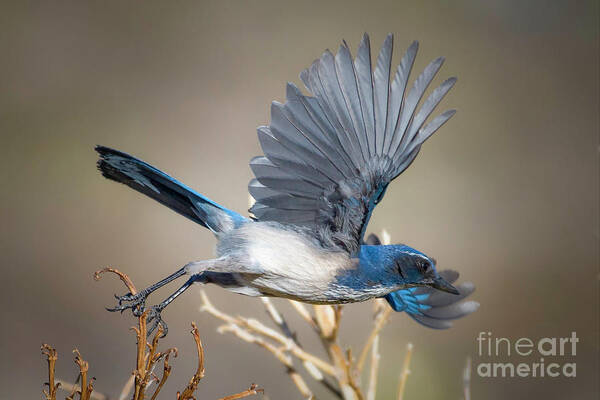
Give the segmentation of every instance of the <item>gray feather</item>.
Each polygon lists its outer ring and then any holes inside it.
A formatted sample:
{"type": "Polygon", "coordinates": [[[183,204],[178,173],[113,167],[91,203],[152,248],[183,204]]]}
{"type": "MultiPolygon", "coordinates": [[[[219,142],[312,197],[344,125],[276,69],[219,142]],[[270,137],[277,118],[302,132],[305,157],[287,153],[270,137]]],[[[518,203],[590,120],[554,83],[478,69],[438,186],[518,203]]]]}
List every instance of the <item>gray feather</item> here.
{"type": "Polygon", "coordinates": [[[388,34],[381,49],[378,57],[374,74],[374,98],[376,142],[376,155],[383,156],[383,149],[386,133],[388,106],[390,73],[393,43],[393,35],[388,34]]]}
{"type": "Polygon", "coordinates": [[[256,157],[250,162],[250,166],[256,178],[260,183],[277,191],[309,196],[316,198],[320,195],[322,189],[314,185],[297,178],[283,171],[265,157],[256,157]]]}
{"type": "Polygon", "coordinates": [[[356,73],[363,121],[365,129],[365,134],[367,138],[368,153],[370,157],[376,155],[375,146],[375,120],[373,96],[372,70],[370,48],[370,43],[368,35],[364,34],[358,49],[354,64],[354,68],[356,73]]]}
{"type": "Polygon", "coordinates": [[[389,110],[390,115],[386,129],[393,134],[386,135],[383,149],[384,153],[389,153],[391,148],[396,149],[401,139],[401,134],[397,131],[396,127],[398,123],[401,108],[404,101],[404,96],[407,84],[418,50],[419,45],[417,41],[414,41],[407,50],[397,68],[394,79],[391,85],[391,90],[389,102],[390,105],[389,110]]]}
{"type": "Polygon", "coordinates": [[[314,211],[318,206],[318,200],[313,199],[300,196],[293,196],[285,194],[278,195],[260,199],[261,204],[271,207],[283,210],[310,210],[314,211]]]}
{"type": "Polygon", "coordinates": [[[310,85],[309,90],[315,95],[316,99],[312,99],[307,98],[308,102],[311,103],[318,103],[318,106],[315,104],[313,109],[321,108],[323,112],[321,115],[327,122],[332,129],[324,132],[329,134],[332,141],[337,142],[344,153],[345,153],[352,168],[356,169],[358,164],[352,155],[353,153],[353,146],[348,140],[347,136],[335,113],[331,108],[326,100],[327,96],[322,80],[319,74],[319,69],[320,61],[316,60],[310,67],[308,77],[310,85]]]}
{"type": "Polygon", "coordinates": [[[333,144],[328,138],[323,136],[323,131],[328,128],[322,126],[323,122],[318,122],[318,117],[312,116],[316,112],[301,93],[297,87],[291,83],[288,83],[286,92],[287,94],[287,101],[284,106],[283,111],[285,115],[288,119],[309,142],[318,150],[321,155],[329,161],[331,165],[330,176],[334,179],[340,180],[347,176],[350,176],[348,169],[344,168],[346,164],[345,153],[334,140],[333,144]]]}
{"type": "Polygon", "coordinates": [[[275,165],[285,172],[292,176],[296,176],[324,190],[332,181],[318,170],[305,164],[301,159],[297,157],[278,140],[272,136],[269,128],[259,129],[258,137],[265,156],[275,165]]]}
{"type": "Polygon", "coordinates": [[[313,169],[316,176],[321,176],[321,181],[327,181],[328,184],[334,183],[339,177],[334,164],[322,151],[309,140],[305,136],[302,131],[287,118],[283,105],[279,103],[273,102],[271,111],[272,121],[270,128],[272,134],[280,143],[288,149],[292,149],[296,153],[298,158],[313,169]]]}
{"type": "Polygon", "coordinates": [[[360,143],[358,140],[357,135],[352,124],[348,109],[340,85],[336,70],[334,57],[329,51],[325,51],[321,57],[318,70],[321,77],[326,96],[323,100],[327,102],[330,108],[334,111],[334,115],[340,123],[343,129],[342,134],[345,138],[346,143],[345,148],[350,151],[349,154],[355,165],[360,165],[365,162],[360,149],[360,143]]]}
{"type": "Polygon", "coordinates": [[[448,320],[442,320],[433,318],[423,315],[419,315],[409,314],[413,319],[425,326],[429,327],[433,329],[447,329],[452,326],[452,322],[448,320]]]}
{"type": "MultiPolygon", "coordinates": [[[[456,78],[449,78],[436,88],[424,103],[414,118],[410,125],[408,130],[402,140],[402,145],[396,151],[395,158],[407,151],[411,151],[416,146],[424,142],[435,130],[426,135],[419,135],[415,138],[416,133],[421,130],[423,124],[435,108],[453,86],[456,82],[456,78]],[[403,148],[404,144],[408,144],[403,148]]],[[[435,129],[439,128],[439,124],[435,129]]]]}
{"type": "Polygon", "coordinates": [[[267,197],[277,196],[281,193],[261,184],[258,180],[254,178],[249,182],[248,188],[250,195],[256,200],[267,197]]]}
{"type": "Polygon", "coordinates": [[[406,147],[409,140],[406,134],[406,131],[409,123],[412,118],[418,103],[429,85],[443,64],[444,58],[440,57],[430,63],[415,81],[406,98],[405,103],[402,108],[399,119],[396,135],[402,135],[402,139],[398,148],[394,153],[402,153],[406,147]]]}
{"type": "Polygon", "coordinates": [[[447,320],[460,318],[471,313],[475,311],[479,308],[479,303],[472,301],[467,301],[449,305],[444,307],[434,307],[423,312],[423,314],[429,317],[437,319],[443,319],[447,320]]]}
{"type": "Polygon", "coordinates": [[[362,154],[363,160],[368,160],[370,156],[367,141],[364,119],[362,113],[360,94],[358,88],[357,78],[350,51],[345,43],[340,47],[338,52],[335,57],[335,61],[336,71],[340,88],[345,102],[345,108],[349,113],[352,127],[359,145],[360,150],[362,154]]]}
{"type": "Polygon", "coordinates": [[[416,136],[411,145],[406,151],[412,151],[416,145],[417,146],[421,144],[434,133],[453,116],[456,112],[456,110],[448,110],[433,119],[433,120],[420,130],[420,131],[416,136]]]}

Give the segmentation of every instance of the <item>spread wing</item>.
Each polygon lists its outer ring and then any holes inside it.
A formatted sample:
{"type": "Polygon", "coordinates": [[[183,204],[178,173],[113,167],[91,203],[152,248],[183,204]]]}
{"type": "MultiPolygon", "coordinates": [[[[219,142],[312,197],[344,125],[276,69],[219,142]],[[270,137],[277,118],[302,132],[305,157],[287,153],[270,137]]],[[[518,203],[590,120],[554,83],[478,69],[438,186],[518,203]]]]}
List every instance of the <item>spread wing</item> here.
{"type": "Polygon", "coordinates": [[[313,96],[305,96],[293,83],[288,83],[285,103],[272,102],[270,126],[258,127],[258,138],[265,156],[254,158],[249,164],[256,177],[249,183],[249,191],[256,201],[250,210],[258,220],[295,224],[313,229],[316,236],[326,245],[343,249],[353,255],[357,253],[372,211],[382,198],[389,183],[406,169],[415,158],[423,142],[450,118],[456,111],[450,109],[425,123],[434,109],[454,84],[455,78],[448,79],[432,92],[417,111],[417,106],[444,61],[441,57],[431,62],[407,90],[407,85],[418,47],[417,41],[408,48],[394,74],[391,68],[393,36],[387,35],[373,69],[371,59],[369,36],[364,34],[354,61],[345,41],[335,56],[328,50],[299,76],[313,96]]]}

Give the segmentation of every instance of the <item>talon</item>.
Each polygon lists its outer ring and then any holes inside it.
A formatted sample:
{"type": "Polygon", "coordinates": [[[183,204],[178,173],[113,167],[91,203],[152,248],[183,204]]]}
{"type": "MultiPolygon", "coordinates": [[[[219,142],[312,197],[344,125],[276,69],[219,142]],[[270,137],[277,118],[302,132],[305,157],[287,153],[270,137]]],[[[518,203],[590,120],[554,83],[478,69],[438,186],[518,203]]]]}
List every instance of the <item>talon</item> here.
{"type": "Polygon", "coordinates": [[[151,322],[151,324],[147,330],[147,336],[150,336],[155,329],[160,325],[163,327],[163,333],[161,334],[161,338],[165,337],[168,331],[168,326],[161,317],[161,313],[165,306],[160,305],[156,305],[151,307],[148,315],[147,322],[151,322]]]}
{"type": "Polygon", "coordinates": [[[120,311],[122,314],[126,309],[131,309],[134,316],[138,317],[142,314],[145,309],[145,304],[146,298],[148,294],[144,291],[142,291],[135,295],[130,293],[120,296],[115,294],[114,296],[118,301],[118,305],[112,308],[106,308],[108,311],[113,312],[120,311]]]}

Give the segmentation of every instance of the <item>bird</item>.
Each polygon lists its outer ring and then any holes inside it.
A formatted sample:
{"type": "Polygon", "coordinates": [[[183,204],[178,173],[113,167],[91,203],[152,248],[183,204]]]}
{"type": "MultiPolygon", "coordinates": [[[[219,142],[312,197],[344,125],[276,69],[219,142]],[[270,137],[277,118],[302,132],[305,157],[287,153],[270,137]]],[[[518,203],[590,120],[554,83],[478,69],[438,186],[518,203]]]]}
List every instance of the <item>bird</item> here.
{"type": "Polygon", "coordinates": [[[365,236],[368,223],[375,208],[382,200],[391,181],[408,168],[419,152],[423,143],[456,113],[452,108],[430,119],[433,111],[457,81],[454,77],[445,80],[418,106],[444,61],[443,56],[433,60],[408,88],[410,74],[420,45],[415,40],[407,49],[394,73],[392,67],[393,35],[388,33],[373,63],[369,36],[365,32],[353,58],[347,42],[343,40],[336,55],[327,50],[299,75],[309,94],[305,94],[293,83],[287,82],[285,103],[272,101],[269,125],[257,127],[258,140],[264,154],[249,161],[254,177],[247,186],[255,201],[246,216],[224,207],[149,164],[126,153],[104,146],[94,147],[99,155],[97,167],[105,178],[122,183],[210,230],[218,241],[214,258],[190,262],[162,280],[134,294],[114,295],[119,303],[108,311],[131,311],[136,317],[147,311],[149,333],[161,324],[164,336],[169,330],[161,315],[165,307],[195,283],[214,284],[241,295],[279,297],[312,304],[344,304],[384,298],[395,311],[404,311],[421,324],[436,329],[448,328],[452,320],[474,312],[479,304],[473,301],[460,302],[475,289],[470,282],[453,287],[459,273],[449,270],[438,272],[435,259],[405,244],[382,244],[376,235],[365,236]],[[146,301],[150,293],[181,277],[186,277],[185,283],[162,302],[148,307],[146,301]]]}

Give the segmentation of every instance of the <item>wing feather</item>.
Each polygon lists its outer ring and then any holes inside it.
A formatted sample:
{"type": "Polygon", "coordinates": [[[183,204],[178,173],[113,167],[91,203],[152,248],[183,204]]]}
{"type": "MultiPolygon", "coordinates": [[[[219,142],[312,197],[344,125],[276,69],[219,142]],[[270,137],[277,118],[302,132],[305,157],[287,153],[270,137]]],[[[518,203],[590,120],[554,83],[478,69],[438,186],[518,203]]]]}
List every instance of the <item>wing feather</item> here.
{"type": "Polygon", "coordinates": [[[388,111],[389,93],[390,89],[389,85],[393,43],[393,37],[390,33],[386,38],[378,56],[376,66],[374,73],[374,81],[373,85],[374,89],[375,126],[376,136],[376,154],[383,157],[384,142],[385,142],[388,111]]]}
{"type": "Polygon", "coordinates": [[[350,150],[350,155],[355,165],[361,165],[365,162],[360,149],[360,143],[351,121],[350,115],[346,101],[342,92],[341,85],[336,70],[334,57],[330,51],[325,51],[322,56],[319,65],[319,73],[322,77],[323,84],[330,106],[343,129],[343,135],[346,140],[348,150],[350,150]]]}
{"type": "MultiPolygon", "coordinates": [[[[419,44],[416,40],[411,45],[407,50],[397,68],[394,79],[391,84],[390,107],[390,117],[388,121],[387,130],[395,133],[399,118],[402,105],[404,100],[404,96],[410,73],[414,64],[418,50],[419,44]]],[[[391,146],[395,149],[398,144],[399,140],[396,140],[399,135],[387,135],[384,144],[384,152],[388,153],[391,146]]]]}
{"type": "Polygon", "coordinates": [[[373,97],[373,91],[372,72],[370,48],[370,41],[368,35],[364,34],[358,49],[354,64],[357,82],[365,134],[367,139],[367,144],[369,157],[376,155],[375,119],[373,97]]]}
{"type": "Polygon", "coordinates": [[[361,104],[360,95],[352,57],[349,49],[345,43],[340,47],[335,59],[336,72],[338,76],[338,81],[344,101],[345,109],[348,111],[352,128],[356,138],[363,160],[367,160],[370,156],[361,104]]]}
{"type": "Polygon", "coordinates": [[[439,57],[428,65],[419,77],[415,81],[405,100],[405,103],[402,108],[400,115],[396,133],[401,139],[398,149],[395,152],[396,154],[406,148],[407,144],[412,138],[410,138],[405,134],[409,123],[413,117],[415,110],[425,91],[443,64],[444,59],[443,57],[439,57]]]}
{"type": "MultiPolygon", "coordinates": [[[[347,44],[343,42],[335,56],[328,50],[300,74],[300,78],[313,96],[304,95],[295,85],[287,83],[285,104],[272,102],[270,126],[258,128],[258,136],[264,155],[253,159],[250,164],[256,178],[249,183],[249,190],[256,202],[251,211],[257,219],[301,225],[311,229],[316,238],[326,245],[336,247],[355,255],[362,242],[365,229],[375,205],[380,202],[389,183],[412,163],[424,142],[454,114],[454,110],[446,111],[426,123],[431,114],[455,83],[455,78],[448,79],[432,92],[418,110],[418,105],[443,63],[443,58],[438,58],[428,65],[405,96],[410,73],[414,64],[419,44],[415,41],[409,46],[391,80],[393,35],[387,36],[377,57],[375,68],[372,67],[369,36],[364,34],[354,60],[347,44]]],[[[446,315],[454,315],[461,310],[448,310],[446,315]]]]}

